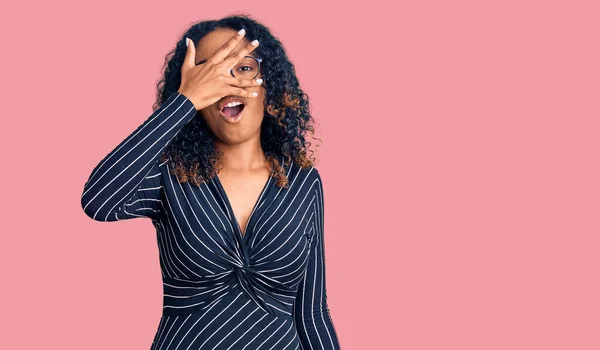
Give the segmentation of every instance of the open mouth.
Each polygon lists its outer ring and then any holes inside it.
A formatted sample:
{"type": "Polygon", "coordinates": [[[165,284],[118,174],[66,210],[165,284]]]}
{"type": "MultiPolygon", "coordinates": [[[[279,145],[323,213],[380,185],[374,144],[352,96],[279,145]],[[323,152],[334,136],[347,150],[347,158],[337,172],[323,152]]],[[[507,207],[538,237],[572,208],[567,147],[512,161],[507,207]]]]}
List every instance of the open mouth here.
{"type": "Polygon", "coordinates": [[[240,101],[232,101],[225,105],[221,108],[220,113],[225,119],[231,122],[237,121],[237,120],[241,119],[242,113],[246,105],[240,101]]]}

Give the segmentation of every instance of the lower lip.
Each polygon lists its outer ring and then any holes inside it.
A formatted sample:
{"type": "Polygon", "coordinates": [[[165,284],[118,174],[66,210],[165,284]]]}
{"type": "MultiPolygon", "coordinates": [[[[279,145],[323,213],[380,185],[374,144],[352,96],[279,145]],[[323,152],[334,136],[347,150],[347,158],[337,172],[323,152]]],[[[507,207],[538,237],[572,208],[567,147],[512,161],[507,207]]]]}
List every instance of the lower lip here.
{"type": "Polygon", "coordinates": [[[246,105],[239,114],[235,116],[229,116],[225,114],[221,111],[219,111],[220,116],[226,121],[229,123],[235,123],[241,120],[246,109],[246,105]]]}

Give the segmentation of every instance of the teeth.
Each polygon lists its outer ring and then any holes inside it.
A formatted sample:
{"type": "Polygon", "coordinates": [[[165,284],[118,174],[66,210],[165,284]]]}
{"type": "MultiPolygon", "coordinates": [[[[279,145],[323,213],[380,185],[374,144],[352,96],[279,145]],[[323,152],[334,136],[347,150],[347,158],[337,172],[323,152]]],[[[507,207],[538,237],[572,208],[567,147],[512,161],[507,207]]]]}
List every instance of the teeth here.
{"type": "Polygon", "coordinates": [[[237,101],[229,103],[225,106],[228,107],[232,107],[242,104],[241,102],[237,101]]]}

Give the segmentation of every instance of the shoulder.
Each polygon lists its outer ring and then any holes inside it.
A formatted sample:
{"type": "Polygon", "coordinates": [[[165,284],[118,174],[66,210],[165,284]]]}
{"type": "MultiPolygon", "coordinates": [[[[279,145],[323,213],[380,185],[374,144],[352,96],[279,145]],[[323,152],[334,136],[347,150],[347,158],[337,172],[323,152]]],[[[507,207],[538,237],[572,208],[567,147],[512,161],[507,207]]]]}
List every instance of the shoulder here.
{"type": "Polygon", "coordinates": [[[291,173],[297,174],[302,177],[308,180],[320,180],[320,175],[318,169],[314,166],[309,166],[305,168],[302,168],[295,163],[294,164],[293,162],[292,167],[293,168],[291,173]]]}
{"type": "Polygon", "coordinates": [[[316,166],[310,166],[303,168],[296,164],[297,163],[292,163],[291,169],[288,173],[288,179],[292,182],[298,185],[298,188],[302,191],[318,192],[322,192],[322,181],[320,173],[316,166]]]}
{"type": "Polygon", "coordinates": [[[321,193],[322,191],[322,179],[319,171],[315,166],[311,166],[301,170],[305,173],[306,181],[306,182],[310,184],[310,189],[315,192],[317,193],[321,193]]]}

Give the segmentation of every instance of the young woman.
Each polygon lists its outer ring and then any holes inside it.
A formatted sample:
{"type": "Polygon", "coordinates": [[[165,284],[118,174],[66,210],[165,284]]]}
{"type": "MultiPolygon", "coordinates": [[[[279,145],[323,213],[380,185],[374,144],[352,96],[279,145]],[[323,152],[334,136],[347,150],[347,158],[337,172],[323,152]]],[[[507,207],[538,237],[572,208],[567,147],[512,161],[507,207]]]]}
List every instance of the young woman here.
{"type": "Polygon", "coordinates": [[[82,208],[89,217],[99,221],[115,221],[142,217],[151,219],[156,229],[164,289],[163,312],[151,349],[340,349],[339,341],[331,319],[327,302],[324,249],[324,213],[322,180],[313,162],[307,155],[306,132],[314,132],[307,97],[300,88],[294,69],[281,44],[266,27],[246,16],[230,16],[217,21],[202,21],[190,27],[167,58],[163,77],[158,84],[158,99],[149,118],[107,155],[94,169],[85,185],[81,201],[82,208]]]}

